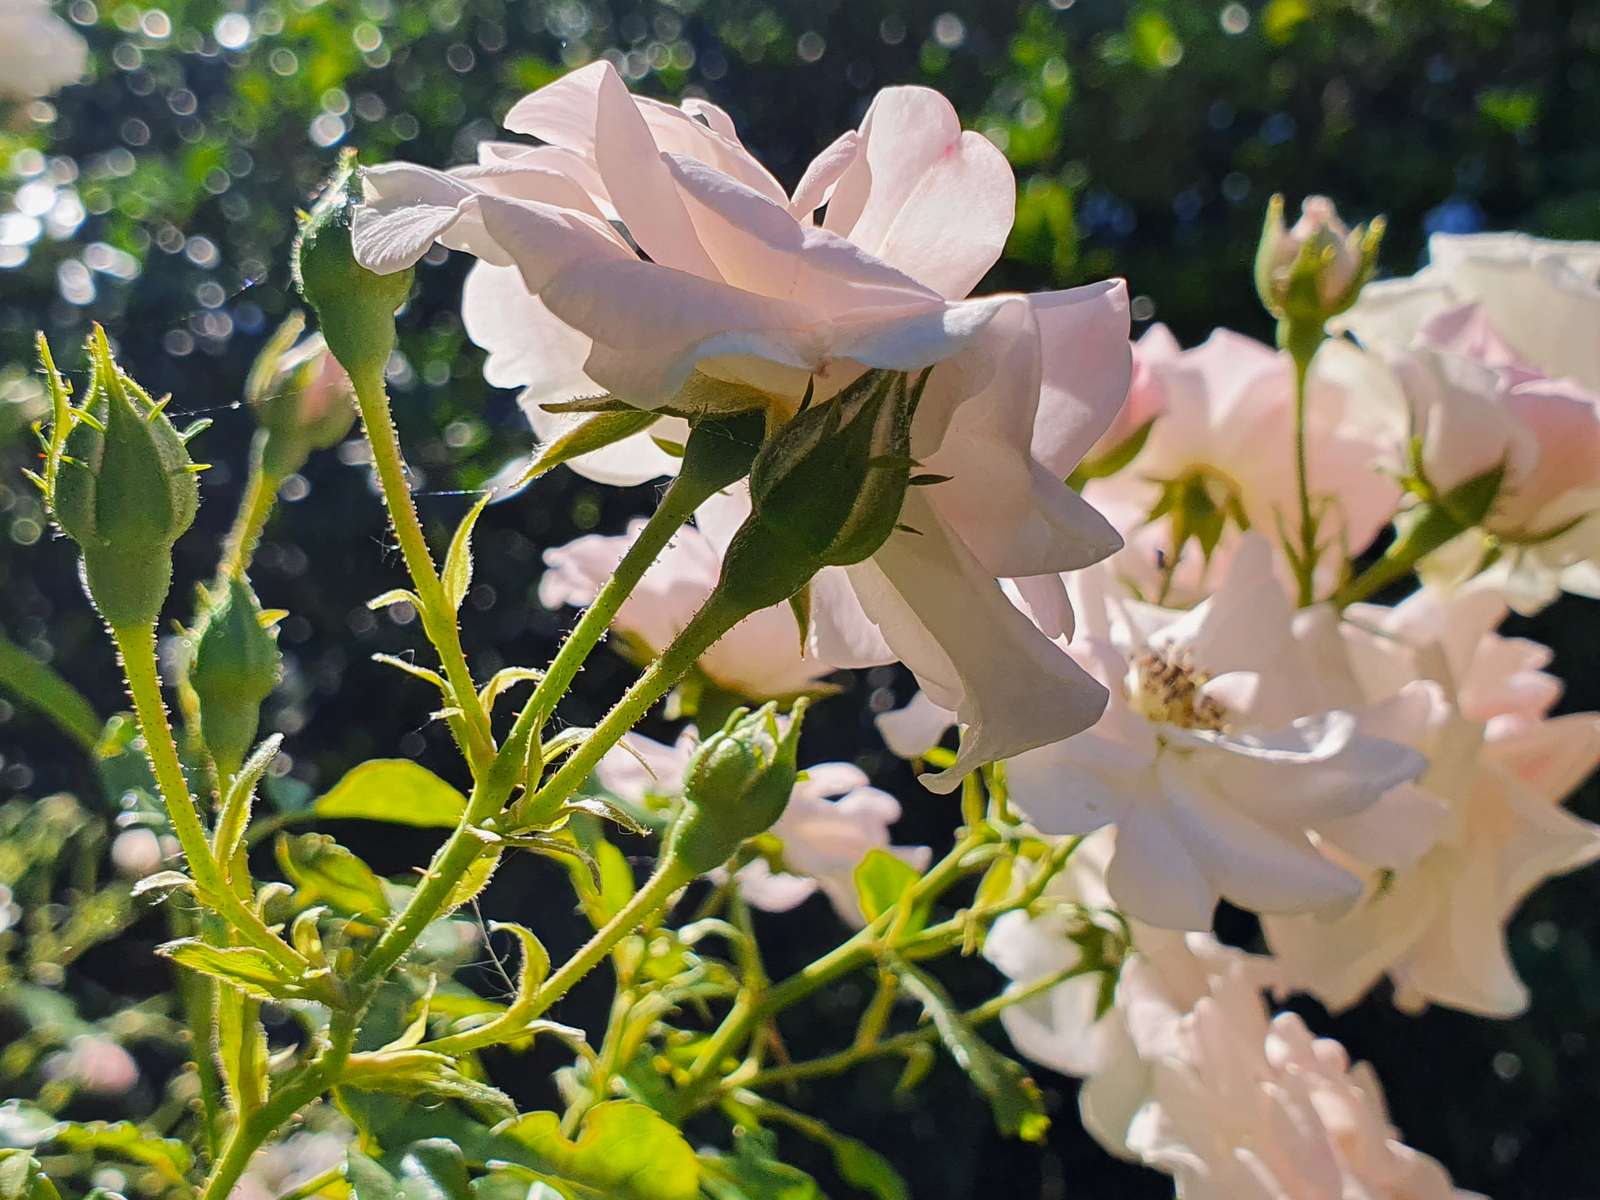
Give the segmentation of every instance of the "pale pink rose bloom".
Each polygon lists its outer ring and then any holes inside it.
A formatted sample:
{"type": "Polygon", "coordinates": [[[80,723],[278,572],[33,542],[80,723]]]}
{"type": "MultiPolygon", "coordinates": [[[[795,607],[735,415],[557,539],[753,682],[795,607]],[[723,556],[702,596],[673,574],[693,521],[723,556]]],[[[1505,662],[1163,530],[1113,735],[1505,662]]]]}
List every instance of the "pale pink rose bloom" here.
{"type": "Polygon", "coordinates": [[[1373,407],[1387,412],[1391,463],[1402,470],[1411,437],[1420,436],[1424,472],[1443,491],[1503,466],[1504,483],[1480,529],[1470,530],[1424,562],[1420,573],[1434,586],[1451,587],[1477,574],[1495,548],[1490,574],[1520,611],[1537,611],[1563,590],[1600,596],[1600,432],[1600,397],[1572,379],[1552,379],[1523,359],[1496,331],[1483,304],[1440,309],[1420,324],[1411,347],[1400,352],[1379,346],[1373,352],[1387,361],[1393,373],[1390,386],[1369,392],[1373,407]]]}
{"type": "Polygon", "coordinates": [[[1173,361],[1182,353],[1180,345],[1165,324],[1152,325],[1134,344],[1132,375],[1127,399],[1112,422],[1084,458],[1091,463],[1126,447],[1130,441],[1165,411],[1167,403],[1167,378],[1162,366],[1173,361]]]}
{"type": "MultiPolygon", "coordinates": [[[[870,786],[866,774],[851,764],[835,762],[809,766],[795,785],[787,806],[770,832],[782,842],[782,870],[776,870],[763,858],[743,866],[736,876],[741,895],[756,908],[774,912],[789,911],[820,890],[845,922],[859,929],[864,923],[854,884],[854,870],[872,849],[886,850],[922,872],[932,858],[929,847],[892,845],[888,829],[901,818],[901,807],[891,795],[870,786]]],[[[685,772],[698,740],[694,727],[687,727],[671,748],[638,734],[626,734],[623,745],[608,752],[595,770],[602,787],[613,795],[636,806],[653,806],[681,795],[685,772]]],[[[712,877],[724,878],[719,868],[712,877]]]]}
{"type": "Polygon", "coordinates": [[[1237,965],[1213,980],[1210,989],[1177,1024],[1174,1051],[1153,1066],[1152,1099],[1139,1111],[1129,1131],[1129,1144],[1147,1164],[1174,1176],[1180,1196],[1192,1200],[1483,1200],[1453,1186],[1448,1173],[1437,1161],[1405,1145],[1390,1120],[1376,1075],[1366,1063],[1352,1066],[1344,1048],[1331,1039],[1314,1038],[1296,1014],[1284,1013],[1270,1019],[1257,984],[1237,965]]]}
{"type": "Polygon", "coordinates": [[[1600,391],[1600,284],[1600,243],[1550,240],[1512,233],[1434,234],[1429,241],[1429,265],[1409,278],[1367,284],[1354,308],[1337,319],[1337,327],[1353,332],[1365,345],[1402,349],[1410,345],[1425,324],[1442,311],[1470,303],[1481,305],[1492,328],[1520,359],[1551,378],[1569,378],[1591,391],[1600,391]]]}
{"type": "Polygon", "coordinates": [[[597,62],[519,101],[507,127],[549,143],[539,147],[490,146],[483,164],[448,173],[402,164],[368,170],[354,231],[357,257],[375,271],[393,271],[415,261],[436,241],[472,253],[501,274],[476,292],[475,310],[493,309],[506,337],[487,338],[495,356],[525,351],[538,367],[495,369],[495,382],[520,382],[544,400],[602,388],[646,410],[668,405],[687,384],[697,400],[716,401],[715,380],[757,388],[778,413],[793,411],[811,385],[823,401],[867,368],[913,371],[936,365],[912,427],[912,453],[927,473],[951,478],[907,496],[900,530],[870,559],[819,581],[812,594],[814,652],[837,667],[903,660],[937,701],[958,712],[964,730],[960,760],[932,784],[949,791],[972,766],[1065,736],[1093,722],[1105,700],[1098,687],[1006,600],[999,579],[1037,580],[1037,601],[1066,626],[1060,573],[1099,560],[1120,544],[1115,531],[1063,481],[1116,414],[1130,381],[1126,290],[1119,281],[1048,294],[961,300],[996,260],[1013,220],[1015,183],[1002,154],[978,134],[962,131],[949,102],[925,88],[890,88],[878,95],[858,131],[842,136],[811,165],[791,198],[741,146],[726,114],[702,101],[687,111],[629,95],[612,66],[597,62]]]}
{"type": "Polygon", "coordinates": [[[1504,465],[1503,486],[1483,526],[1507,539],[1547,535],[1570,518],[1565,500],[1573,493],[1583,494],[1577,512],[1594,511],[1600,486],[1600,397],[1573,381],[1552,379],[1522,361],[1494,330],[1482,305],[1467,305],[1440,311],[1421,325],[1414,346],[1403,352],[1382,352],[1394,374],[1398,392],[1372,402],[1389,405],[1393,442],[1391,454],[1396,469],[1403,467],[1406,441],[1419,436],[1426,478],[1441,490],[1448,490],[1504,465]]]}
{"type": "MultiPolygon", "coordinates": [[[[1173,603],[1194,602],[1212,590],[1241,543],[1241,521],[1276,543],[1280,533],[1299,545],[1299,506],[1295,466],[1293,366],[1287,354],[1231,331],[1218,329],[1198,348],[1144,360],[1164,391],[1165,407],[1136,458],[1120,473],[1087,483],[1083,495],[1109,516],[1127,542],[1114,567],[1147,597],[1173,603]],[[1182,548],[1175,565],[1171,517],[1153,517],[1167,488],[1187,482],[1227,519],[1225,530],[1209,561],[1194,539],[1182,548]]],[[[1379,471],[1384,448],[1359,404],[1373,370],[1352,347],[1329,342],[1313,361],[1308,400],[1308,477],[1313,503],[1324,513],[1318,537],[1329,548],[1320,567],[1319,587],[1330,587],[1346,557],[1366,549],[1395,512],[1400,493],[1393,478],[1379,471]]],[[[1290,579],[1286,563],[1278,565],[1281,578],[1290,579]]]]}
{"type": "Polygon", "coordinates": [[[1085,574],[1078,598],[1085,622],[1071,648],[1107,686],[1112,700],[1100,722],[1084,734],[1021,754],[1007,762],[1007,779],[1014,802],[1043,833],[1084,834],[1111,823],[1118,829],[1116,848],[1106,872],[1110,895],[1121,909],[1150,925],[1179,930],[1208,930],[1219,897],[1256,912],[1328,912],[1357,899],[1361,881],[1319,852],[1317,835],[1337,837],[1365,816],[1390,788],[1421,773],[1426,764],[1417,752],[1359,729],[1357,718],[1323,693],[1315,665],[1298,647],[1293,631],[1294,604],[1273,576],[1270,551],[1262,538],[1248,537],[1218,592],[1191,611],[1168,610],[1107,594],[1095,605],[1086,593],[1103,582],[1104,570],[1085,574]]]}
{"type": "Polygon", "coordinates": [[[1550,659],[1545,647],[1494,633],[1507,611],[1503,596],[1481,579],[1447,597],[1423,590],[1394,608],[1352,605],[1343,624],[1321,619],[1316,637],[1341,643],[1321,651],[1325,661],[1345,653],[1351,682],[1369,702],[1362,720],[1429,756],[1430,768],[1418,782],[1389,795],[1442,804],[1446,815],[1438,841],[1409,864],[1375,860],[1391,839],[1377,829],[1323,849],[1365,880],[1362,900],[1335,920],[1265,917],[1263,927],[1290,986],[1309,991],[1335,1011],[1352,1005],[1386,974],[1394,980],[1396,1004],[1413,1011],[1433,1002],[1488,1016],[1512,1016],[1526,1008],[1527,993],[1506,952],[1504,926],[1528,893],[1546,879],[1600,858],[1600,829],[1564,811],[1560,802],[1600,764],[1600,718],[1593,714],[1546,717],[1561,688],[1542,668],[1550,659]]]}
{"type": "MultiPolygon", "coordinates": [[[[1276,981],[1272,961],[1224,946],[1208,933],[1178,933],[1130,921],[1134,951],[1124,963],[1115,988],[1113,1006],[1098,1016],[1102,980],[1096,973],[1069,980],[1005,1009],[1000,1020],[1017,1052],[1030,1061],[1085,1080],[1079,1092],[1080,1115],[1086,1128],[1108,1151],[1121,1157],[1135,1157],[1125,1142],[1129,1123],[1150,1095],[1152,1063],[1173,1052],[1177,1022],[1210,988],[1211,980],[1235,964],[1243,964],[1262,988],[1276,981]]],[[[983,955],[1009,980],[1012,991],[1077,964],[1082,948],[1069,939],[1085,918],[1114,906],[1105,884],[1105,868],[1114,847],[1115,831],[1103,830],[1081,842],[1062,873],[1048,884],[1046,895],[1057,907],[1005,914],[994,923],[985,939],[983,955]]]]}
{"type": "Polygon", "coordinates": [[[119,1096],[128,1092],[138,1083],[140,1072],[137,1064],[127,1050],[109,1038],[93,1034],[83,1034],[73,1038],[66,1049],[49,1056],[43,1065],[44,1074],[50,1079],[67,1081],[83,1091],[102,1096],[119,1096]]]}
{"type": "MultiPolygon", "coordinates": [[[[662,650],[684,628],[708,598],[718,578],[727,543],[749,505],[739,497],[716,497],[701,508],[694,526],[681,529],[618,610],[612,628],[640,642],[652,655],[662,650]]],[[[750,700],[790,697],[816,691],[834,667],[805,652],[794,612],[786,603],[756,612],[739,623],[699,659],[700,670],[716,685],[750,700]]],[[[582,608],[592,602],[642,528],[643,521],[633,521],[624,535],[585,535],[564,546],[545,551],[546,572],[539,584],[540,601],[552,609],[564,604],[582,608]]]]}

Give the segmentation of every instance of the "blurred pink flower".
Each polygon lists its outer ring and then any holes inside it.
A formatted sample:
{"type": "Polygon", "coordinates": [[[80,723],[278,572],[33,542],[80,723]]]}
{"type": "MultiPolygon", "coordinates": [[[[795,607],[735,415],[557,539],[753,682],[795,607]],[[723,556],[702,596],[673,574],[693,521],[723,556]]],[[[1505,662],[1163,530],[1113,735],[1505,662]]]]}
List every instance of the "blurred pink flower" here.
{"type": "Polygon", "coordinates": [[[82,1034],[72,1038],[66,1049],[52,1054],[44,1063],[43,1070],[47,1077],[68,1082],[83,1091],[102,1096],[122,1096],[139,1082],[140,1072],[137,1063],[128,1051],[111,1039],[97,1034],[82,1034]]]}
{"type": "MultiPolygon", "coordinates": [[[[1145,597],[1172,603],[1191,603],[1210,593],[1250,528],[1276,543],[1280,535],[1297,542],[1299,518],[1294,448],[1294,370],[1287,354],[1221,328],[1199,347],[1174,353],[1163,339],[1137,356],[1164,397],[1164,406],[1139,454],[1117,474],[1088,482],[1083,495],[1110,517],[1128,543],[1113,564],[1145,597]],[[1209,556],[1196,538],[1181,548],[1174,546],[1174,520],[1180,513],[1195,526],[1210,521],[1217,540],[1209,556]]],[[[1308,386],[1308,474],[1313,502],[1323,514],[1319,538],[1333,550],[1324,556],[1319,581],[1324,589],[1333,583],[1345,558],[1366,549],[1394,513],[1400,493],[1394,480],[1380,471],[1384,446],[1357,405],[1377,368],[1352,347],[1330,341],[1316,356],[1308,386]]],[[[1279,576],[1288,579],[1287,565],[1279,563],[1279,576]]]]}
{"type": "MultiPolygon", "coordinates": [[[[749,506],[738,497],[718,496],[701,507],[694,526],[681,529],[619,609],[612,628],[636,639],[652,654],[660,651],[680,632],[707,599],[717,581],[727,543],[749,506]]],[[[716,685],[750,700],[790,697],[815,690],[835,668],[804,651],[795,615],[787,604],[759,611],[739,623],[699,659],[700,668],[716,685]]],[[[547,570],[539,585],[540,602],[552,608],[565,604],[580,607],[591,603],[643,526],[636,520],[622,536],[586,535],[544,554],[547,570]]]]}

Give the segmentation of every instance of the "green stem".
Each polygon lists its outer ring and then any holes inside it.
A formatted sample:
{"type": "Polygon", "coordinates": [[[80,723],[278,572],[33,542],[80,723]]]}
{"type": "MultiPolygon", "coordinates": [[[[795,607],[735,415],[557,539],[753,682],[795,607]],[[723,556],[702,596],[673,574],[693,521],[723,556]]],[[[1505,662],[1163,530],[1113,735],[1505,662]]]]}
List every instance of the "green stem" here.
{"type": "MultiPolygon", "coordinates": [[[[456,884],[487,847],[474,828],[498,818],[520,778],[527,743],[609,625],[611,619],[650,564],[697,505],[718,488],[685,473],[675,481],[593,606],[586,612],[524,708],[488,770],[476,782],[461,823],[438,853],[422,883],[356,973],[357,986],[368,987],[395,964],[443,907],[456,884]]],[[[537,803],[542,806],[548,794],[557,806],[581,784],[600,757],[691,667],[700,653],[734,622],[718,627],[717,615],[702,611],[644,674],[541,792],[537,803]]],[[[507,823],[514,828],[519,822],[519,813],[513,812],[507,823]]]]}
{"type": "Polygon", "coordinates": [[[538,1017],[558,1001],[607,955],[618,942],[644,924],[655,912],[664,907],[673,895],[695,877],[696,872],[676,859],[666,859],[659,863],[656,870],[630,901],[590,938],[585,944],[538,988],[529,1013],[530,1020],[538,1017]]]}
{"type": "MultiPolygon", "coordinates": [[[[984,833],[973,833],[962,839],[945,857],[901,896],[894,906],[833,950],[755,998],[741,996],[706,1043],[690,1070],[687,1085],[691,1090],[717,1071],[723,1058],[759,1024],[830,983],[874,960],[884,948],[893,948],[893,940],[885,941],[885,934],[904,926],[901,915],[935,899],[966,872],[962,862],[970,851],[989,839],[984,833]]],[[[941,925],[959,937],[959,919],[941,925]]]]}
{"type": "MultiPolygon", "coordinates": [[[[863,1061],[904,1052],[919,1044],[935,1040],[938,1032],[932,1024],[927,1025],[866,1045],[857,1045],[834,1054],[765,1070],[729,1085],[741,1088],[754,1089],[839,1073],[863,1061]]],[[[995,1019],[1008,1008],[1033,998],[1069,980],[1099,969],[1095,966],[1074,964],[1018,987],[1009,989],[961,1014],[963,1021],[974,1026],[981,1025],[995,1019]]]]}
{"type": "MultiPolygon", "coordinates": [[[[573,754],[569,755],[551,778],[520,802],[510,815],[512,828],[538,823],[550,817],[578,790],[604,755],[694,666],[700,656],[746,614],[713,595],[619,700],[573,754]]],[[[535,712],[531,704],[525,713],[535,712]]]]}
{"type": "Polygon", "coordinates": [[[246,942],[265,951],[294,977],[303,974],[310,966],[303,957],[270,931],[260,917],[233,891],[212,852],[186,781],[161,693],[153,628],[112,629],[123,663],[124,671],[147,753],[171,823],[205,903],[226,920],[246,942]]]}
{"type": "Polygon", "coordinates": [[[475,778],[488,770],[496,752],[489,720],[480,701],[459,638],[455,613],[448,601],[434,563],[412,497],[380,368],[373,372],[352,372],[352,382],[383,497],[404,559],[422,609],[420,615],[426,633],[438,653],[461,716],[451,722],[475,778]]]}
{"type": "Polygon", "coordinates": [[[1299,607],[1306,607],[1314,603],[1314,576],[1317,553],[1317,533],[1313,516],[1309,485],[1307,419],[1309,369],[1321,341],[1321,330],[1306,346],[1308,340],[1292,330],[1287,340],[1294,367],[1294,432],[1300,543],[1296,568],[1299,607]]]}
{"type": "Polygon", "coordinates": [[[259,432],[252,445],[250,469],[246,489],[232,527],[227,536],[218,569],[218,579],[226,580],[243,574],[247,571],[266,524],[273,510],[282,480],[266,470],[263,460],[265,438],[259,432]]]}
{"type": "Polygon", "coordinates": [[[260,1147],[303,1107],[315,1100],[336,1083],[354,1042],[355,1030],[353,1019],[340,1020],[344,1014],[336,1014],[329,1035],[329,1043],[317,1060],[306,1065],[297,1077],[285,1082],[260,1109],[243,1116],[230,1135],[200,1195],[200,1200],[226,1200],[260,1147]]]}
{"type": "Polygon", "coordinates": [[[535,719],[542,725],[571,684],[585,660],[606,633],[623,603],[678,530],[687,522],[697,507],[718,490],[697,478],[679,474],[667,488],[656,509],[565,640],[525,707],[535,711],[535,719]]]}
{"type": "Polygon", "coordinates": [[[0,634],[0,683],[26,704],[53,720],[60,729],[87,750],[92,751],[98,743],[104,723],[87,699],[55,671],[0,634]]]}

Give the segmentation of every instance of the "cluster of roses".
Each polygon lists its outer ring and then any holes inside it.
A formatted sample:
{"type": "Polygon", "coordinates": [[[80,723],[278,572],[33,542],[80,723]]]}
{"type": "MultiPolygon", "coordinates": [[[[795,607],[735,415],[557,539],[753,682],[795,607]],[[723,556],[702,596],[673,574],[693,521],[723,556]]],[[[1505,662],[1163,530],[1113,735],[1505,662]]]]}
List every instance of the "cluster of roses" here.
{"type": "MultiPolygon", "coordinates": [[[[1082,840],[1041,904],[996,923],[984,952],[1020,988],[1074,961],[1073,923],[1084,909],[1122,913],[1134,938],[1108,1013],[1092,977],[1061,984],[1006,1010],[1005,1027],[1023,1055],[1081,1077],[1085,1124],[1109,1148],[1175,1174],[1184,1197],[1458,1196],[1441,1167],[1398,1141],[1371,1073],[1287,1014],[1271,1019],[1263,995],[1306,992],[1337,1011],[1389,978],[1395,1003],[1511,1016],[1527,1002],[1503,942],[1506,919],[1535,884],[1600,856],[1600,831],[1560,807],[1600,759],[1600,717],[1548,715],[1560,693],[1545,647],[1496,632],[1510,610],[1533,611],[1563,591],[1600,593],[1600,248],[1497,235],[1434,238],[1430,265],[1412,279],[1369,284],[1376,232],[1344,230],[1327,201],[1313,201],[1291,231],[1272,213],[1256,274],[1284,334],[1282,351],[1222,329],[1189,351],[1158,326],[1129,348],[1126,291],[1119,281],[1045,294],[966,298],[997,259],[1014,217],[1014,178],[1003,156],[927,89],[890,88],[785,191],[743,147],[727,114],[704,100],[673,106],[632,96],[606,62],[576,71],[513,106],[505,125],[540,144],[484,143],[478,165],[445,172],[404,164],[368,169],[354,236],[358,257],[379,273],[411,265],[436,242],[475,255],[462,313],[492,384],[516,387],[541,438],[562,439],[606,396],[641,418],[570,466],[605,484],[638,484],[673,472],[688,422],[726,405],[765,407],[770,425],[832,396],[868,369],[929,373],[910,430],[914,475],[893,534],[866,561],[817,573],[803,602],[755,612],[700,659],[699,685],[753,700],[822,692],[832,671],[902,662],[921,692],[878,724],[893,751],[944,767],[923,782],[947,792],[977,767],[999,762],[1011,804],[1046,838],[1082,840]],[[1229,949],[1210,932],[1219,899],[1259,915],[1269,956],[1229,949]],[[1414,577],[1422,585],[1391,607],[1370,597],[1414,577]],[[953,724],[960,750],[938,749],[953,724]]],[[[851,765],[813,765],[775,829],[776,846],[739,869],[738,886],[757,907],[787,909],[819,889],[859,925],[850,872],[872,847],[922,863],[927,849],[888,845],[900,806],[851,765]]],[[[645,651],[665,647],[708,597],[750,501],[738,484],[702,506],[619,611],[614,627],[645,651]]],[[[638,532],[551,549],[540,597],[550,606],[590,603],[638,532]]],[[[672,748],[635,736],[600,766],[601,783],[625,798],[674,792],[694,739],[693,728],[672,748]]]]}

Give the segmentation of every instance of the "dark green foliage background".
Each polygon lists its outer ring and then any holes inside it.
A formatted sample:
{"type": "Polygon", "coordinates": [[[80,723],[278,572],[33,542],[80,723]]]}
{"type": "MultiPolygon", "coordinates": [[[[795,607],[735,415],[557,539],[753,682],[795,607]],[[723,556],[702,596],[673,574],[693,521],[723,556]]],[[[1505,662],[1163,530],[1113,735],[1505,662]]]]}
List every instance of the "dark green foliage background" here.
{"type": "MultiPolygon", "coordinates": [[[[1019,173],[1018,227],[990,286],[1032,289],[1127,275],[1142,318],[1165,320],[1190,343],[1220,324],[1266,336],[1247,276],[1262,207],[1270,192],[1329,192],[1352,219],[1388,213],[1387,269],[1412,270],[1428,229],[1518,228],[1559,237],[1600,237],[1600,4],[1578,0],[1143,0],[1056,0],[1052,3],[694,0],[665,3],[371,0],[239,5],[167,0],[167,28],[134,2],[73,5],[93,52],[92,79],[49,102],[0,110],[0,214],[9,210],[31,150],[73,166],[89,217],[70,239],[35,243],[25,264],[0,272],[0,366],[29,367],[31,331],[42,327],[72,364],[90,319],[106,323],[132,372],[182,412],[210,415],[201,519],[179,548],[178,618],[189,582],[208,576],[238,493],[251,418],[234,407],[251,357],[291,302],[286,258],[293,216],[337,153],[311,136],[340,120],[366,161],[465,162],[518,95],[599,52],[625,52],[641,92],[673,98],[695,88],[731,110],[751,148],[787,182],[888,83],[925,82],[944,90],[970,124],[1002,139],[1019,173]],[[58,281],[89,242],[107,242],[143,263],[131,283],[97,273],[91,302],[69,303],[58,281]],[[220,51],[212,34],[223,13],[251,16],[257,35],[244,49],[220,51]]],[[[1543,889],[1512,928],[1513,950],[1536,998],[1526,1018],[1495,1024],[1444,1012],[1409,1019],[1376,1001],[1342,1020],[1312,1019],[1380,1068],[1400,1128],[1469,1185],[1507,1200],[1579,1200],[1600,1195],[1588,1125],[1600,1096],[1600,933],[1590,872],[1543,889]]],[[[459,775],[443,728],[423,723],[434,698],[366,655],[418,647],[418,632],[366,614],[364,600],[400,581],[367,473],[329,452],[306,469],[307,496],[279,512],[253,573],[264,604],[292,611],[283,633],[289,672],[267,720],[287,732],[294,778],[322,787],[365,756],[402,752],[459,775]]],[[[893,1099],[887,1066],[814,1089],[804,1103],[889,1154],[923,1200],[972,1196],[1160,1197],[1165,1181],[1106,1159],[1076,1126],[1070,1081],[1043,1077],[1060,1115],[1046,1152],[998,1141],[982,1103],[948,1066],[911,1099],[893,1099]]],[[[529,444],[513,395],[487,389],[455,312],[465,262],[427,265],[406,318],[395,402],[427,521],[441,540],[470,502],[464,495],[529,444]]],[[[651,489],[603,490],[563,472],[484,517],[464,636],[477,671],[546,661],[571,614],[546,612],[535,599],[542,550],[588,530],[615,532],[650,503],[651,489]]],[[[77,585],[71,547],[50,537],[20,470],[31,453],[20,403],[0,404],[0,627],[54,663],[109,713],[120,701],[112,656],[77,585]]],[[[809,720],[802,759],[855,758],[908,804],[903,840],[940,840],[955,814],[883,753],[867,708],[907,697],[903,675],[869,672],[809,720]]],[[[86,768],[44,723],[0,705],[0,797],[91,790],[86,768]]],[[[151,922],[86,958],[67,984],[92,1010],[167,986],[148,950],[163,931],[151,922]]],[[[1520,629],[1554,646],[1571,708],[1600,708],[1594,604],[1567,600],[1520,629]]],[[[553,873],[519,863],[495,881],[484,911],[532,921],[558,950],[577,941],[553,873]]],[[[771,920],[777,969],[797,967],[837,932],[826,906],[771,920]]],[[[861,998],[840,987],[788,1026],[797,1054],[843,1039],[861,998]]],[[[603,651],[585,671],[564,715],[577,723],[598,713],[625,683],[630,669],[603,651]]],[[[428,845],[365,827],[336,830],[383,871],[403,871],[428,845]]],[[[501,1060],[502,1082],[530,1104],[541,1101],[544,1060],[501,1060]]],[[[601,987],[591,983],[554,1015],[594,1025],[601,987]]],[[[948,973],[957,990],[978,997],[993,979],[979,962],[948,973]]],[[[1597,819],[1600,801],[1592,784],[1574,804],[1597,819]]]]}

